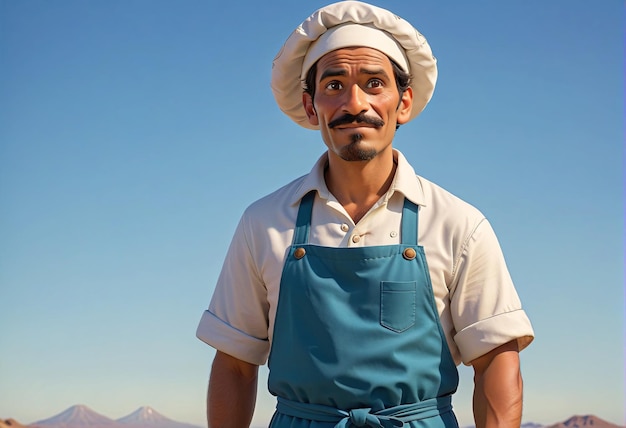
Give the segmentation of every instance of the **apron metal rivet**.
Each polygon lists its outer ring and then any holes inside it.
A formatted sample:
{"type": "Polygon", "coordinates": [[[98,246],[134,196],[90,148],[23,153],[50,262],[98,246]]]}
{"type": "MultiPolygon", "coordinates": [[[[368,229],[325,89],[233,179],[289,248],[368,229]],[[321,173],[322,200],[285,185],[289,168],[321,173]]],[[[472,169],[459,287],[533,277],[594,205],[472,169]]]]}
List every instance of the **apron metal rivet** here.
{"type": "Polygon", "coordinates": [[[416,257],[416,253],[415,249],[411,248],[406,248],[403,253],[403,257],[408,260],[412,260],[416,257]]]}
{"type": "Polygon", "coordinates": [[[301,259],[305,256],[306,252],[306,251],[304,248],[300,247],[301,248],[297,248],[294,252],[294,257],[297,259],[301,259]]]}

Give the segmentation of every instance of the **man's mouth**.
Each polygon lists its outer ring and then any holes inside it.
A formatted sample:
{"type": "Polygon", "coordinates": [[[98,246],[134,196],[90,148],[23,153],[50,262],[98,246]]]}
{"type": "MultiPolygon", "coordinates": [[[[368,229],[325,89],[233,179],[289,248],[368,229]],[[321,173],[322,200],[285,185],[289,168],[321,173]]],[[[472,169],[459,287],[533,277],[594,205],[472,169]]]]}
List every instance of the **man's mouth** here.
{"type": "Polygon", "coordinates": [[[373,125],[361,122],[351,122],[353,123],[340,125],[333,127],[335,129],[354,129],[366,127],[369,128],[374,128],[375,126],[373,125]]]}

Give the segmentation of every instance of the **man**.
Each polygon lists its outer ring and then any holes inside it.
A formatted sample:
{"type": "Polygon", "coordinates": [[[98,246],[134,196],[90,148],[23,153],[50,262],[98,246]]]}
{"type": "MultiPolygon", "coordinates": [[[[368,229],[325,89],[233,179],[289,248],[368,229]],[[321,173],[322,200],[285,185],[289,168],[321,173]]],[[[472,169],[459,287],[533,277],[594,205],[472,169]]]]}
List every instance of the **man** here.
{"type": "Polygon", "coordinates": [[[477,427],[520,427],[523,392],[518,352],[532,342],[533,332],[509,276],[497,239],[485,217],[471,206],[416,174],[401,153],[391,147],[397,127],[418,116],[431,97],[436,79],[436,62],[425,39],[407,22],[385,10],[361,2],[345,1],[318,10],[295,30],[273,62],[272,88],[280,108],[301,126],[319,130],[328,149],[309,173],[251,205],[244,213],[233,238],[209,308],[203,315],[196,335],[217,349],[207,393],[209,427],[242,427],[250,425],[256,395],[258,366],[269,358],[269,390],[279,401],[270,427],[335,427],[367,426],[458,427],[450,402],[458,383],[457,365],[462,361],[475,369],[474,413],[477,427]]]}

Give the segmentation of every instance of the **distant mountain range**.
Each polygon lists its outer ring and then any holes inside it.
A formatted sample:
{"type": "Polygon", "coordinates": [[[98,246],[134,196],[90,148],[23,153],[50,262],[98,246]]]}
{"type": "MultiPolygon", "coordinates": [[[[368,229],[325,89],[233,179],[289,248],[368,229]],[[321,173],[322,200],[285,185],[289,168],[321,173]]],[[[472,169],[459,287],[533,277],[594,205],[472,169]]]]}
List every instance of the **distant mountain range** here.
{"type": "MultiPolygon", "coordinates": [[[[84,405],[75,405],[60,413],[47,419],[41,420],[28,425],[24,425],[13,419],[0,420],[0,428],[200,428],[195,425],[175,421],[166,417],[149,407],[142,407],[127,416],[114,420],[96,412],[84,405]]],[[[550,425],[543,425],[532,423],[524,423],[520,428],[626,428],[626,427],[613,424],[592,415],[574,416],[563,422],[550,425]]],[[[475,428],[472,426],[464,428],[475,428]]]]}
{"type": "MultiPolygon", "coordinates": [[[[521,428],[626,428],[626,427],[611,423],[592,415],[586,415],[584,416],[573,416],[565,421],[550,425],[544,425],[533,423],[525,423],[521,425],[521,428]]],[[[474,426],[464,428],[475,428],[474,426]]]]}
{"type": "Polygon", "coordinates": [[[552,425],[546,428],[621,428],[619,425],[613,424],[603,420],[595,416],[589,415],[584,416],[574,416],[563,422],[552,425]]]}
{"type": "Polygon", "coordinates": [[[166,417],[149,407],[142,407],[130,414],[116,420],[107,417],[94,411],[88,407],[83,405],[75,405],[60,413],[47,419],[41,420],[28,425],[23,425],[12,419],[0,420],[0,428],[199,428],[198,426],[190,424],[175,421],[166,417]]]}

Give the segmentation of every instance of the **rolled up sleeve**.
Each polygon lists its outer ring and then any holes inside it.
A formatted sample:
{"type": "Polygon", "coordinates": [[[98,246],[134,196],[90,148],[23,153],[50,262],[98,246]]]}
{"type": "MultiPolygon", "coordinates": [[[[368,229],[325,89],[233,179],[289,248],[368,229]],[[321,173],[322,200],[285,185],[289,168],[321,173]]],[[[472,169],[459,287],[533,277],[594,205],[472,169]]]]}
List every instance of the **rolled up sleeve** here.
{"type": "Polygon", "coordinates": [[[506,265],[499,243],[493,230],[487,220],[483,219],[477,226],[464,244],[456,265],[454,285],[451,290],[451,313],[456,332],[454,339],[461,354],[463,363],[467,364],[497,347],[516,339],[520,350],[528,346],[534,337],[533,328],[522,306],[506,265]]]}
{"type": "Polygon", "coordinates": [[[267,339],[260,339],[249,335],[229,325],[207,310],[202,316],[195,335],[201,340],[211,346],[225,353],[252,364],[261,365],[267,361],[269,343],[267,339]]]}
{"type": "Polygon", "coordinates": [[[533,330],[529,319],[523,310],[518,310],[505,313],[480,321],[465,328],[455,335],[455,341],[461,352],[464,364],[468,364],[472,361],[501,345],[509,342],[513,340],[517,340],[519,349],[521,350],[530,344],[533,339],[533,330]]]}
{"type": "Polygon", "coordinates": [[[268,323],[268,310],[267,291],[256,266],[247,237],[249,233],[245,213],[236,230],[230,245],[209,306],[202,316],[195,335],[202,341],[219,350],[246,362],[259,365],[264,364],[269,354],[268,323]]]}

